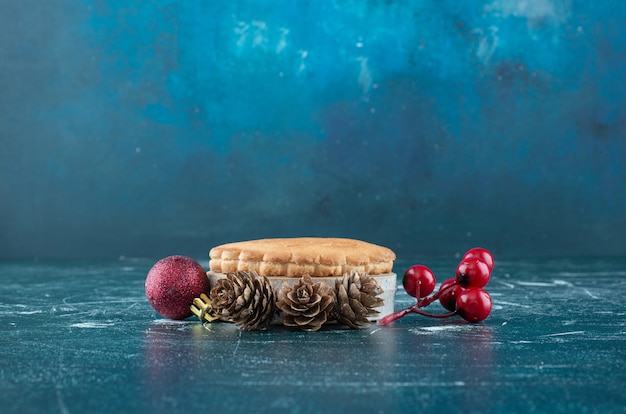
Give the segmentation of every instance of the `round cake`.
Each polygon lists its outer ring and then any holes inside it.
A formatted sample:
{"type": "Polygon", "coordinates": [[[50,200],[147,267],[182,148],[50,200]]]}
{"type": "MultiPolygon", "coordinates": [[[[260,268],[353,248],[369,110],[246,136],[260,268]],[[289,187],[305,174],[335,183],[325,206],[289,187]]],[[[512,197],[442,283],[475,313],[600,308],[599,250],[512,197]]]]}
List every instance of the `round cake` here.
{"type": "Polygon", "coordinates": [[[333,287],[336,279],[352,272],[364,273],[374,278],[384,292],[380,296],[384,301],[384,305],[377,310],[383,315],[393,312],[393,305],[396,288],[396,274],[392,272],[393,264],[396,256],[393,251],[385,247],[355,239],[303,237],[301,238],[279,238],[252,240],[225,244],[212,248],[209,253],[210,259],[209,264],[210,270],[207,274],[213,286],[218,279],[225,277],[227,273],[234,273],[239,271],[254,272],[269,279],[276,290],[280,289],[283,283],[294,284],[303,276],[311,276],[315,283],[322,281],[333,287]]]}
{"type": "Polygon", "coordinates": [[[388,248],[358,240],[341,238],[322,238],[305,237],[301,238],[287,238],[263,239],[231,243],[215,247],[209,252],[210,260],[209,264],[211,271],[222,273],[241,271],[254,271],[263,276],[275,276],[298,277],[308,275],[314,277],[340,276],[351,271],[373,275],[391,272],[395,253],[388,248]]]}

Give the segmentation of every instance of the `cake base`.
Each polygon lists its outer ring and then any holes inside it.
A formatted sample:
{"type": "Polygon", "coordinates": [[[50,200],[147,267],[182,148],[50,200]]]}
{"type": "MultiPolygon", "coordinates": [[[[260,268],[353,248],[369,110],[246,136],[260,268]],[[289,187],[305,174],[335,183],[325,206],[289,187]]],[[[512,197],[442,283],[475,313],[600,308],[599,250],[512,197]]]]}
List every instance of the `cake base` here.
{"type": "MultiPolygon", "coordinates": [[[[384,305],[375,309],[381,313],[367,319],[374,321],[382,317],[394,312],[394,300],[397,287],[397,275],[393,272],[377,275],[368,275],[376,280],[384,292],[378,296],[384,300],[384,305]]],[[[275,292],[278,292],[284,281],[291,286],[296,284],[301,279],[297,277],[269,276],[268,277],[275,292]]],[[[211,287],[215,285],[218,280],[226,277],[226,274],[209,271],[207,273],[211,287]]],[[[335,280],[340,277],[332,276],[330,277],[312,277],[313,283],[324,282],[334,288],[335,280]]]]}

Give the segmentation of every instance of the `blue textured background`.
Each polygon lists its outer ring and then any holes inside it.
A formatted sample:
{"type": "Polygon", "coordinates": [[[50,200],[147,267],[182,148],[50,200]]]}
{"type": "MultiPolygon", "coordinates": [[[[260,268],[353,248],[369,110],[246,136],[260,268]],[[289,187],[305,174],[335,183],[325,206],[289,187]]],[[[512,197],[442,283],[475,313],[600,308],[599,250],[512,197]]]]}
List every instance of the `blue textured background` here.
{"type": "Polygon", "coordinates": [[[177,253],[203,256],[215,244],[249,238],[310,235],[355,237],[389,246],[405,259],[431,254],[453,254],[481,244],[498,254],[519,255],[586,254],[626,254],[626,2],[620,0],[596,2],[572,0],[398,1],[36,1],[0,1],[0,256],[160,256],[177,253]]]}

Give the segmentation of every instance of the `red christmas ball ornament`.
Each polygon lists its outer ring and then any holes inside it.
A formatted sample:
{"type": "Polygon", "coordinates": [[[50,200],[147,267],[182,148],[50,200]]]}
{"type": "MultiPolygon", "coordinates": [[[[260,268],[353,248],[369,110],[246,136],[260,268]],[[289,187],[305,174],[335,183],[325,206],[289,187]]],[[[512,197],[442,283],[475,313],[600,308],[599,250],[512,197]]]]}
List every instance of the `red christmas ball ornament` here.
{"type": "Polygon", "coordinates": [[[190,307],[194,298],[200,296],[200,294],[209,292],[210,288],[209,280],[203,267],[196,261],[188,257],[175,255],[164,258],[157,262],[149,271],[145,282],[146,296],[153,309],[164,317],[177,320],[181,320],[193,316],[190,307]]]}

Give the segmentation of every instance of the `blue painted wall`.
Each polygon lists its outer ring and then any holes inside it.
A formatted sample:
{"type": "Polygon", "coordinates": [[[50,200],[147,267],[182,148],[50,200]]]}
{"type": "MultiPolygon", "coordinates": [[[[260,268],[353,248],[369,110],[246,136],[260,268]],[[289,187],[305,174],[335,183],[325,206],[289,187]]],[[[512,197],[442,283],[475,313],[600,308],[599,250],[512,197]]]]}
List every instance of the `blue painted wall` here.
{"type": "Polygon", "coordinates": [[[387,245],[405,259],[458,252],[480,244],[501,255],[626,254],[626,1],[611,0],[364,1],[26,1],[0,2],[0,256],[161,256],[175,253],[202,256],[215,244],[249,238],[308,235],[353,237],[387,245]]]}

